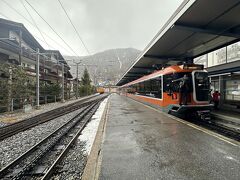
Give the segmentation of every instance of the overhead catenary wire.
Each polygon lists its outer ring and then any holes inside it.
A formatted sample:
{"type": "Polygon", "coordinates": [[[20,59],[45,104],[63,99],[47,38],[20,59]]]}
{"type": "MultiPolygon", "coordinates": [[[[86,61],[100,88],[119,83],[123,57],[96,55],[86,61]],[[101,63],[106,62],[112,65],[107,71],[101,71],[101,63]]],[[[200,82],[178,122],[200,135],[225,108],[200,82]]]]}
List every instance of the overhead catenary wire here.
{"type": "Polygon", "coordinates": [[[56,31],[42,16],[41,15],[31,4],[32,3],[30,3],[26,0],[25,0],[26,4],[27,2],[28,4],[38,15],[51,29],[63,42],[67,45],[70,50],[71,48],[72,53],[73,51],[75,55],[79,57],[80,57],[72,48],[72,47],[68,45],[68,44],[56,31]]]}
{"type": "MultiPolygon", "coordinates": [[[[44,40],[43,40],[39,37],[37,35],[33,35],[33,37],[44,43],[45,43],[44,40]]],[[[4,17],[5,19],[10,20],[12,19],[10,18],[9,17],[5,15],[0,12],[0,15],[4,17]]],[[[53,47],[53,46],[49,44],[49,46],[53,49],[55,49],[55,47],[53,47]]]]}
{"type": "MultiPolygon", "coordinates": [[[[4,0],[2,0],[6,5],[20,16],[24,19],[31,25],[35,28],[36,28],[32,22],[30,21],[16,9],[7,2],[4,0]]],[[[67,49],[62,45],[55,40],[46,33],[43,31],[42,31],[44,35],[45,35],[54,42],[68,52],[71,52],[67,49]]],[[[10,20],[12,18],[10,18],[5,15],[1,13],[3,16],[8,17],[6,18],[10,20]]],[[[72,54],[72,53],[73,52],[69,53],[72,54]]]]}
{"type": "Polygon", "coordinates": [[[0,15],[5,18],[7,19],[11,19],[9,17],[5,15],[0,12],[0,15]]]}
{"type": "Polygon", "coordinates": [[[83,40],[80,35],[78,31],[72,21],[64,7],[60,0],[57,1],[60,3],[60,4],[64,12],[71,24],[77,35],[79,39],[83,45],[89,56],[91,56],[91,54],[83,40]]]}
{"type": "Polygon", "coordinates": [[[49,50],[49,45],[46,40],[38,26],[36,22],[30,13],[22,0],[20,0],[21,3],[28,14],[33,22],[35,26],[38,30],[45,43],[47,44],[49,50]]]}

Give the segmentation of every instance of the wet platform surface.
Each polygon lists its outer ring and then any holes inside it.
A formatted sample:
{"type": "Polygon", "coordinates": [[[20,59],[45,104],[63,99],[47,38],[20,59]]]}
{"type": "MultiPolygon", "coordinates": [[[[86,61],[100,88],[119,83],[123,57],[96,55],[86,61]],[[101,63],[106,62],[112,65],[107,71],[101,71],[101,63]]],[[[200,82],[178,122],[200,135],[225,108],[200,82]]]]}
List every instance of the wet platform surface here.
{"type": "Polygon", "coordinates": [[[110,98],[110,109],[109,109],[105,135],[102,150],[102,160],[99,178],[103,180],[108,179],[122,179],[126,180],[141,179],[227,179],[240,179],[240,148],[218,138],[175,120],[163,114],[125,97],[114,94],[110,98]]]}

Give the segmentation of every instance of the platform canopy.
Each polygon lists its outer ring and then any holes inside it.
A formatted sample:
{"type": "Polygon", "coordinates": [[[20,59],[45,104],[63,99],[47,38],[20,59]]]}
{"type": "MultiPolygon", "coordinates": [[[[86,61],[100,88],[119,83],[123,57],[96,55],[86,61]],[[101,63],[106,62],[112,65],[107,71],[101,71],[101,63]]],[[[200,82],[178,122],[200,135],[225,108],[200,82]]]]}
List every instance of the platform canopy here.
{"type": "Polygon", "coordinates": [[[220,48],[236,42],[240,40],[240,0],[185,0],[170,18],[167,22],[137,58],[134,63],[121,78],[116,85],[120,86],[128,82],[132,81],[163,67],[168,65],[191,61],[195,58],[220,48]]]}

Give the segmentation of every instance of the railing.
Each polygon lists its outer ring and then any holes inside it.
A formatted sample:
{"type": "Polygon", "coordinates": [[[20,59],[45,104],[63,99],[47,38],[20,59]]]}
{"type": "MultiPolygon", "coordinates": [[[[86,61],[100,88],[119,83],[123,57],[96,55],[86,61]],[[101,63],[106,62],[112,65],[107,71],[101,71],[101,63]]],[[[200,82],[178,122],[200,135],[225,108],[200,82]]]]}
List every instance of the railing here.
{"type": "MultiPolygon", "coordinates": [[[[20,49],[19,45],[15,43],[8,40],[0,40],[0,48],[1,48],[5,50],[9,51],[14,54],[19,55],[20,51],[20,49]]],[[[33,53],[33,51],[29,49],[22,47],[22,56],[26,58],[31,59],[31,60],[36,61],[37,55],[33,53]]],[[[45,75],[49,78],[62,78],[56,74],[52,73],[47,73],[47,75],[45,75]]],[[[42,69],[44,65],[42,64],[45,59],[43,56],[40,56],[40,61],[41,65],[40,70],[41,71],[41,67],[42,69]]],[[[26,71],[33,72],[35,73],[35,69],[27,68],[25,66],[26,71]]],[[[50,66],[45,65],[46,67],[51,68],[52,66],[53,65],[48,65],[50,66]]],[[[50,63],[56,64],[56,62],[52,62],[50,63]]],[[[43,72],[42,72],[39,73],[44,74],[43,72]]]]}
{"type": "MultiPolygon", "coordinates": [[[[0,113],[6,112],[10,109],[11,112],[16,111],[20,111],[24,110],[24,112],[27,108],[32,107],[36,105],[36,100],[34,99],[30,99],[27,97],[25,98],[12,98],[10,102],[6,103],[5,101],[1,100],[0,101],[0,113]]],[[[61,97],[60,96],[52,95],[47,95],[43,96],[40,96],[40,104],[45,104],[50,103],[57,102],[61,101],[61,97]]],[[[66,95],[65,98],[67,97],[66,95]]]]}
{"type": "MultiPolygon", "coordinates": [[[[20,53],[20,49],[19,45],[15,43],[8,40],[0,40],[0,48],[4,49],[5,50],[9,51],[13,53],[18,54],[20,53]]],[[[33,53],[33,51],[29,49],[27,49],[24,47],[20,48],[22,49],[22,56],[33,60],[35,61],[37,57],[37,55],[33,53]]],[[[40,60],[44,60],[45,59],[41,56],[40,55],[40,60]]]]}
{"type": "MultiPolygon", "coordinates": [[[[25,97],[21,98],[12,98],[10,102],[12,103],[8,103],[0,99],[0,113],[8,112],[9,108],[11,112],[16,111],[21,111],[26,110],[27,107],[34,107],[36,104],[36,100],[35,98],[31,99],[28,97],[24,98],[25,97]]],[[[61,97],[62,96],[50,95],[48,94],[44,96],[40,96],[40,104],[44,104],[56,102],[60,102],[62,100],[61,97]]],[[[75,97],[75,93],[73,92],[65,92],[65,99],[71,99],[75,97]]]]}

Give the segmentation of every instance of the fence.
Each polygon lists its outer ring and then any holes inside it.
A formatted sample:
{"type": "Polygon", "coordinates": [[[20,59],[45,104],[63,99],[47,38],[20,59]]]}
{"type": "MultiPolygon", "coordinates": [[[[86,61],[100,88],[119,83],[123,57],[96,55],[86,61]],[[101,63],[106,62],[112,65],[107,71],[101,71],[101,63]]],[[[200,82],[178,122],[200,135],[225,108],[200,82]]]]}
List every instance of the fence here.
{"type": "MultiPolygon", "coordinates": [[[[0,113],[6,112],[10,109],[11,112],[16,111],[23,111],[27,108],[25,107],[34,107],[36,104],[36,98],[32,99],[28,97],[24,98],[14,98],[10,100],[12,101],[7,102],[0,99],[0,113]]],[[[59,96],[49,95],[45,95],[47,96],[40,96],[39,99],[40,104],[44,104],[56,102],[61,101],[61,97],[59,96]]]]}

